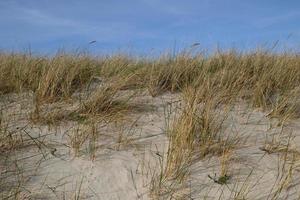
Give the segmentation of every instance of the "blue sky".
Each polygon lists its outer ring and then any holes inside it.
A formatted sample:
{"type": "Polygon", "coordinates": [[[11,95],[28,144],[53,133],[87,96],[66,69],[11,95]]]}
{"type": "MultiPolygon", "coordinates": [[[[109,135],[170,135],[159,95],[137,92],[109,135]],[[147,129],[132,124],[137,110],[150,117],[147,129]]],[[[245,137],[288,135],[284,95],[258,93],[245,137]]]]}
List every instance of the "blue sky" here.
{"type": "Polygon", "coordinates": [[[285,48],[300,49],[300,0],[294,0],[184,0],[82,0],[0,0],[0,50],[21,51],[26,50],[30,47],[33,52],[40,53],[54,53],[58,48],[71,49],[83,49],[98,53],[108,53],[120,50],[140,53],[159,52],[169,49],[186,47],[196,42],[200,42],[200,47],[210,49],[218,47],[227,48],[233,47],[241,49],[250,49],[260,45],[272,46],[275,41],[279,40],[279,44],[285,48]],[[98,42],[89,45],[88,43],[94,40],[98,42]]]}

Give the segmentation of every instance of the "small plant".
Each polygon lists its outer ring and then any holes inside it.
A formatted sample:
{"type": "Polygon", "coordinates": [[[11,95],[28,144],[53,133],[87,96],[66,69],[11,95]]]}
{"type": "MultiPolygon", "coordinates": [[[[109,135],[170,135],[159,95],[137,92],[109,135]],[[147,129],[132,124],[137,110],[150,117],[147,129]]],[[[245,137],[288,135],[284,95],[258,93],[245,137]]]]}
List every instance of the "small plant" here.
{"type": "Polygon", "coordinates": [[[231,177],[226,174],[224,175],[222,175],[218,177],[217,176],[215,173],[214,177],[213,177],[209,175],[208,174],[208,178],[209,178],[215,182],[216,183],[222,185],[227,184],[231,177]]]}
{"type": "Polygon", "coordinates": [[[229,163],[231,158],[231,154],[230,150],[224,150],[224,151],[219,159],[220,159],[220,166],[221,168],[219,177],[218,178],[215,172],[214,177],[213,177],[209,175],[207,176],[216,183],[222,185],[227,184],[231,177],[232,176],[228,175],[228,170],[230,163],[229,163]]]}

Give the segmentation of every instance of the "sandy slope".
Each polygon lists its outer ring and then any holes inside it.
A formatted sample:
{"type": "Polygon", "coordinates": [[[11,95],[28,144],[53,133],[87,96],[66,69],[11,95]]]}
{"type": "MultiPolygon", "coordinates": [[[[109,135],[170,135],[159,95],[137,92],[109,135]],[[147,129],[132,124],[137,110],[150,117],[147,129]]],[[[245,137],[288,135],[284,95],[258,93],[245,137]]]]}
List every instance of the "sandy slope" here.
{"type": "MultiPolygon", "coordinates": [[[[23,94],[26,96],[11,95],[1,99],[1,106],[3,110],[3,115],[11,130],[24,131],[32,137],[36,138],[35,143],[9,155],[10,159],[5,161],[3,154],[0,162],[2,169],[1,175],[3,180],[10,173],[5,171],[8,165],[14,169],[13,162],[18,159],[18,166],[25,170],[21,173],[25,184],[21,189],[23,198],[40,199],[81,199],[100,199],[107,200],[122,199],[126,200],[139,199],[150,199],[151,180],[159,171],[160,166],[159,161],[161,157],[165,156],[168,143],[165,133],[167,122],[168,111],[173,114],[177,112],[176,108],[178,95],[167,94],[154,98],[142,95],[135,100],[144,108],[138,112],[130,112],[124,121],[103,127],[99,125],[98,149],[94,160],[90,159],[88,147],[84,146],[77,157],[74,156],[74,151],[70,148],[68,136],[81,125],[76,122],[61,122],[59,126],[51,127],[44,125],[34,125],[27,122],[27,113],[33,109],[31,94],[23,94]],[[123,137],[120,143],[120,133],[123,137]],[[173,101],[174,107],[170,110],[173,101]]],[[[231,177],[227,184],[220,185],[211,180],[207,175],[216,176],[220,173],[220,157],[208,157],[204,159],[195,161],[190,168],[190,174],[185,184],[186,188],[183,193],[182,199],[233,199],[242,193],[240,199],[271,199],[275,196],[279,186],[286,179],[286,183],[277,199],[296,199],[300,197],[299,170],[299,164],[294,166],[293,175],[285,179],[286,173],[281,172],[288,171],[290,164],[286,162],[286,166],[283,170],[282,153],[268,153],[262,150],[266,143],[276,140],[285,144],[291,133],[293,136],[290,143],[292,149],[300,150],[300,122],[295,121],[286,127],[278,127],[266,117],[265,113],[248,108],[245,104],[239,103],[231,112],[224,128],[224,135],[231,137],[239,138],[239,144],[232,154],[228,167],[228,173],[231,177]]],[[[12,178],[6,178],[7,183],[15,180],[12,178]]],[[[160,198],[170,199],[169,195],[160,198]]]]}
{"type": "Polygon", "coordinates": [[[69,199],[74,198],[78,195],[81,199],[149,199],[149,186],[151,179],[150,168],[155,168],[156,163],[155,158],[157,151],[164,152],[166,141],[166,137],[163,132],[165,123],[164,120],[164,106],[167,102],[172,101],[172,96],[160,97],[152,100],[148,97],[136,100],[144,104],[147,112],[132,113],[127,116],[128,120],[106,127],[101,126],[98,130],[100,134],[98,144],[98,149],[95,160],[92,161],[88,155],[88,148],[84,147],[79,156],[75,157],[73,151],[68,144],[68,136],[80,126],[76,123],[70,122],[63,122],[57,127],[51,127],[40,125],[32,125],[26,121],[28,110],[32,109],[30,96],[24,94],[26,97],[11,96],[3,99],[2,104],[6,108],[5,117],[8,119],[15,118],[9,122],[12,130],[19,127],[27,126],[24,129],[31,137],[36,138],[37,145],[33,144],[17,152],[13,155],[26,170],[25,176],[30,178],[26,179],[25,190],[22,192],[24,197],[29,197],[35,199],[69,199]],[[124,140],[120,143],[117,142],[121,132],[124,140]],[[150,110],[146,108],[147,104],[155,105],[150,110]],[[39,145],[40,141],[44,143],[39,145]]]}
{"type": "Polygon", "coordinates": [[[190,179],[192,199],[216,199],[217,196],[221,199],[268,199],[299,199],[300,195],[300,173],[299,163],[293,166],[294,171],[292,177],[287,177],[287,172],[290,168],[289,161],[285,162],[282,158],[285,152],[279,153],[268,153],[262,149],[269,143],[280,143],[284,146],[290,140],[290,149],[299,149],[299,144],[292,138],[299,133],[299,127],[296,127],[292,124],[286,127],[274,127],[275,122],[271,122],[265,115],[267,114],[249,108],[245,105],[241,104],[232,111],[227,123],[228,123],[227,133],[237,134],[241,141],[239,146],[232,154],[228,168],[228,173],[232,177],[227,184],[221,186],[208,179],[207,175],[217,174],[220,173],[220,159],[214,157],[196,162],[191,168],[191,177],[190,179]],[[277,197],[276,193],[285,180],[286,184],[281,193],[277,197]]]}

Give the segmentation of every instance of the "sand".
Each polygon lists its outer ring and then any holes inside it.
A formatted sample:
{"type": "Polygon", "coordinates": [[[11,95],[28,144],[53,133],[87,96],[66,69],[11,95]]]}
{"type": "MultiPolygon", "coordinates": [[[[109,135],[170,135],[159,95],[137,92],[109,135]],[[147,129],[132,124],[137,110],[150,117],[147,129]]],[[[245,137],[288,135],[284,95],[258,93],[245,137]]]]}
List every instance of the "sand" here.
{"type": "MultiPolygon", "coordinates": [[[[169,122],[168,117],[178,114],[179,94],[166,93],[154,98],[143,92],[135,101],[142,109],[128,113],[124,119],[106,126],[96,124],[99,134],[96,153],[92,159],[89,153],[88,144],[84,144],[76,156],[74,150],[70,146],[70,134],[83,127],[79,122],[62,121],[57,125],[32,124],[28,120],[28,113],[33,110],[33,96],[29,93],[7,95],[1,99],[1,105],[4,123],[8,124],[9,130],[24,134],[24,138],[30,137],[35,138],[33,143],[7,155],[1,154],[0,166],[2,183],[13,186],[17,182],[23,182],[19,195],[24,199],[93,199],[114,200],[153,199],[157,198],[166,199],[178,198],[187,199],[300,199],[300,164],[294,164],[291,176],[287,176],[291,164],[282,160],[283,152],[269,153],[263,150],[267,143],[275,141],[284,144],[290,141],[290,149],[300,150],[300,120],[294,120],[284,127],[276,126],[277,120],[267,118],[267,113],[260,110],[251,108],[244,102],[239,102],[231,111],[225,124],[224,135],[233,138],[238,138],[239,144],[232,152],[228,168],[229,180],[224,186],[215,182],[207,176],[216,177],[220,174],[220,159],[217,155],[195,160],[189,169],[190,173],[182,188],[175,191],[173,197],[169,195],[154,197],[151,190],[153,181],[158,175],[161,169],[161,158],[166,157],[168,142],[166,131],[169,122]],[[22,172],[22,176],[15,176],[16,167],[22,172]],[[14,164],[17,159],[18,167],[14,164]],[[284,187],[280,188],[283,182],[284,187]]],[[[62,104],[62,106],[73,108],[77,106],[70,104],[62,104]]],[[[4,186],[0,191],[6,193],[4,186]]]]}

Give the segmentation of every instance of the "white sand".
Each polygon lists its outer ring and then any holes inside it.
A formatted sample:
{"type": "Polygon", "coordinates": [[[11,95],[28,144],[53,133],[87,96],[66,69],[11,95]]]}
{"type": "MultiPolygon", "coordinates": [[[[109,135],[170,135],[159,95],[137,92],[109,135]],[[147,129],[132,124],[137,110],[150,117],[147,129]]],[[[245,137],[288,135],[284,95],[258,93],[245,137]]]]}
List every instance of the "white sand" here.
{"type": "MultiPolygon", "coordinates": [[[[25,169],[24,177],[29,178],[22,189],[23,198],[40,199],[75,199],[77,195],[82,199],[124,200],[143,199],[150,199],[151,178],[160,170],[159,160],[161,156],[165,156],[168,143],[165,133],[166,127],[166,121],[169,105],[178,100],[177,95],[166,94],[155,98],[148,96],[141,97],[136,100],[140,105],[144,105],[145,110],[128,114],[125,121],[105,127],[99,128],[98,148],[94,162],[90,159],[86,145],[81,150],[78,157],[74,157],[73,149],[69,147],[69,135],[74,131],[74,127],[79,126],[74,122],[63,122],[57,127],[49,128],[45,125],[29,125],[24,129],[33,137],[40,136],[36,141],[42,141],[46,146],[41,145],[39,149],[36,145],[29,146],[10,156],[22,159],[17,163],[25,169]],[[122,132],[122,144],[117,143],[122,132]],[[51,152],[55,147],[56,151],[52,155],[51,152]]],[[[231,137],[239,137],[240,145],[233,151],[228,171],[231,178],[226,185],[220,185],[212,181],[207,175],[218,176],[220,172],[220,159],[216,157],[209,157],[195,162],[190,168],[190,175],[185,184],[187,188],[184,193],[183,199],[233,199],[241,192],[246,199],[272,199],[275,194],[280,182],[282,182],[281,171],[283,164],[280,153],[269,154],[259,149],[274,138],[284,143],[291,130],[294,137],[291,141],[291,147],[300,151],[300,121],[294,121],[281,132],[281,127],[277,127],[267,118],[265,113],[248,108],[245,104],[241,103],[233,109],[226,123],[227,128],[223,132],[231,137]]],[[[11,118],[9,122],[11,131],[27,124],[26,113],[33,109],[31,96],[21,96],[11,95],[1,100],[1,105],[4,110],[4,118],[11,118]]],[[[277,199],[296,199],[300,197],[300,168],[298,164],[293,171],[293,177],[288,180],[277,199]]],[[[287,172],[289,164],[285,164],[287,172]]],[[[173,114],[177,112],[173,107],[173,114]]],[[[5,163],[0,161],[0,166],[5,163]]],[[[161,198],[170,199],[166,196],[161,198]]]]}

